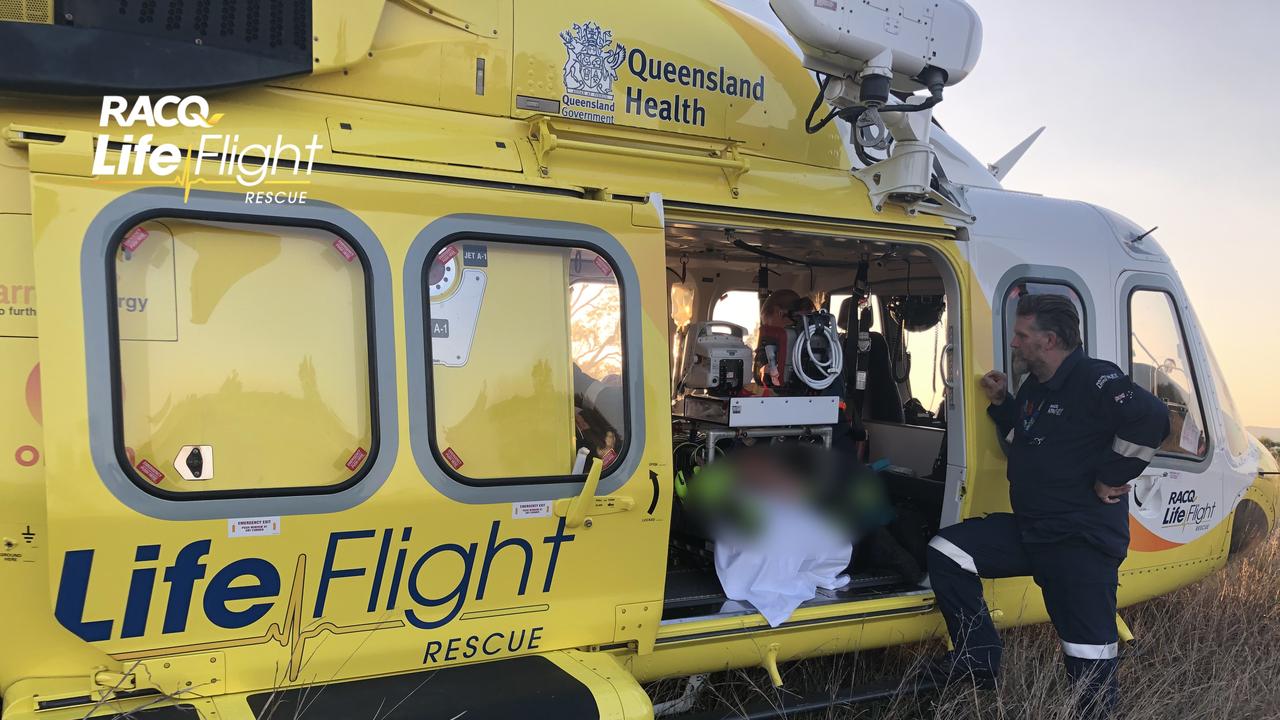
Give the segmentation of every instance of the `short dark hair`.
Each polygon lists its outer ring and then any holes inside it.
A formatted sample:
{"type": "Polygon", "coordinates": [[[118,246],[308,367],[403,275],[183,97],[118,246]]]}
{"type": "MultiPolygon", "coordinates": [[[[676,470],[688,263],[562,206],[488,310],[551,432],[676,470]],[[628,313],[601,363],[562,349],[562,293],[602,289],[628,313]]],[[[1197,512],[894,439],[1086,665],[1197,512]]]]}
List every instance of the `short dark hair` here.
{"type": "Polygon", "coordinates": [[[1036,329],[1042,332],[1052,332],[1057,336],[1065,349],[1071,351],[1081,346],[1080,325],[1080,316],[1073,302],[1064,296],[1052,294],[1028,294],[1019,299],[1016,311],[1017,316],[1032,316],[1036,329]]]}

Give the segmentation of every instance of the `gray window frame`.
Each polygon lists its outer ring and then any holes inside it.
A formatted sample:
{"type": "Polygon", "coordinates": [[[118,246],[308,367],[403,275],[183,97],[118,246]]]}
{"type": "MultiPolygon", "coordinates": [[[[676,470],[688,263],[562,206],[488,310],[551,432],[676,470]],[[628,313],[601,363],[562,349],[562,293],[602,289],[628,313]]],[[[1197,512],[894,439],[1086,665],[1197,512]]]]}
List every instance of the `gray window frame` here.
{"type": "Polygon", "coordinates": [[[993,313],[998,317],[996,330],[993,334],[994,342],[993,356],[999,359],[999,366],[1012,382],[1011,371],[1011,355],[1009,344],[1008,318],[1006,312],[1006,304],[1010,290],[1017,285],[1031,283],[1058,285],[1066,288],[1075,293],[1083,308],[1081,341],[1085,352],[1089,353],[1089,348],[1097,348],[1096,327],[1089,320],[1096,316],[1095,306],[1082,278],[1070,270],[1051,266],[1020,265],[1012,268],[1002,277],[992,301],[993,313]]]}
{"type": "Polygon", "coordinates": [[[614,492],[639,470],[646,446],[640,280],[629,254],[618,240],[601,228],[577,223],[473,214],[443,216],[427,225],[414,240],[409,249],[403,270],[411,446],[418,469],[431,486],[453,501],[471,504],[554,500],[579,495],[586,476],[558,476],[546,478],[506,478],[460,481],[436,451],[428,357],[429,339],[426,335],[427,308],[423,282],[427,262],[452,238],[464,237],[495,242],[589,249],[603,256],[615,269],[621,298],[625,411],[629,434],[622,453],[600,482],[597,493],[602,495],[614,492]]]}
{"type": "Polygon", "coordinates": [[[1165,294],[1171,302],[1182,341],[1186,349],[1193,387],[1200,405],[1201,421],[1206,440],[1206,450],[1203,458],[1195,459],[1186,456],[1172,455],[1157,451],[1151,463],[1155,467],[1200,472],[1208,469],[1217,448],[1214,435],[1210,428],[1209,416],[1211,411],[1207,404],[1199,369],[1204,366],[1197,354],[1181,305],[1182,300],[1172,283],[1163,276],[1147,273],[1130,275],[1123,286],[1119,296],[1124,308],[1121,318],[1120,335],[1122,339],[1121,347],[1125,350],[1125,362],[1122,367],[1132,378],[1132,298],[1138,291],[1150,291],[1165,294]]]}
{"type": "Polygon", "coordinates": [[[398,432],[394,312],[388,256],[376,235],[356,215],[334,204],[311,200],[304,204],[272,206],[246,204],[242,194],[192,190],[186,199],[181,188],[144,188],[121,196],[104,207],[90,223],[81,250],[81,286],[83,301],[91,457],[96,471],[111,493],[125,505],[144,515],[165,520],[195,520],[330,513],[351,509],[370,497],[388,478],[398,453],[398,432]],[[371,390],[371,425],[379,441],[377,451],[369,458],[362,478],[332,492],[318,492],[313,488],[250,496],[169,498],[143,491],[129,476],[118,458],[114,364],[110,362],[114,303],[108,302],[110,265],[120,230],[137,220],[158,217],[179,217],[283,226],[329,226],[341,229],[345,240],[354,243],[366,262],[367,332],[371,338],[370,376],[377,379],[371,390]]]}

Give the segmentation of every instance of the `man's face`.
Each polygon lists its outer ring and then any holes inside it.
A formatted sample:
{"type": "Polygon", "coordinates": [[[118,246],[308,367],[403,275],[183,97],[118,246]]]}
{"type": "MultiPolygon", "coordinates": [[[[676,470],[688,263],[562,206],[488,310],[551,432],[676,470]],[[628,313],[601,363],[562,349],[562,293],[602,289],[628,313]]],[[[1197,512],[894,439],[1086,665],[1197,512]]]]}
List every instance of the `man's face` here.
{"type": "Polygon", "coordinates": [[[1017,316],[1014,327],[1013,335],[1010,345],[1015,367],[1020,365],[1029,369],[1040,365],[1043,361],[1046,352],[1052,347],[1056,340],[1054,335],[1036,328],[1033,316],[1017,316]]]}

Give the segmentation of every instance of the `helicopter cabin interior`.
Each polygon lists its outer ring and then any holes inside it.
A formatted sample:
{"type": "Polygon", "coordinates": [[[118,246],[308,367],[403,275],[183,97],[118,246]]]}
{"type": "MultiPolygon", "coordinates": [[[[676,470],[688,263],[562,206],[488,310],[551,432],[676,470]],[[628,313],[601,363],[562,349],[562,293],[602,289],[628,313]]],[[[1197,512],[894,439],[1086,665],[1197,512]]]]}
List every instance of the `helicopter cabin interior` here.
{"type": "MultiPolygon", "coordinates": [[[[878,535],[857,528],[848,584],[836,590],[818,589],[813,605],[920,591],[925,548],[944,517],[948,459],[948,391],[940,363],[950,362],[947,308],[956,302],[955,284],[944,260],[926,247],[757,228],[732,228],[681,223],[668,225],[666,237],[671,311],[674,469],[680,481],[695,482],[694,468],[747,443],[815,442],[855,456],[877,470],[893,508],[893,520],[878,535]],[[797,329],[827,314],[841,351],[840,377],[826,389],[814,389],[801,367],[770,394],[786,399],[833,395],[840,409],[832,437],[820,440],[812,426],[791,427],[799,436],[776,434],[769,424],[795,419],[771,413],[750,422],[761,427],[718,433],[710,445],[704,436],[721,418],[708,422],[686,400],[702,392],[687,385],[698,361],[695,334],[704,327],[713,333],[726,332],[719,323],[731,323],[745,329],[743,342],[751,352],[764,345],[760,308],[766,297],[785,288],[800,296],[800,309],[792,313],[797,329]]],[[[665,621],[750,610],[726,601],[712,561],[714,540],[685,520],[679,497],[675,507],[664,604],[665,621]]],[[[760,384],[762,371],[748,364],[753,383],[760,384]]],[[[962,419],[956,416],[955,436],[963,437],[962,419]]],[[[764,356],[751,365],[769,362],[764,356]]]]}
{"type": "MultiPolygon", "coordinates": [[[[728,601],[716,570],[714,537],[685,510],[684,488],[704,465],[747,446],[813,444],[851,455],[874,469],[892,506],[892,521],[875,534],[856,529],[848,584],[836,589],[819,588],[806,606],[921,592],[926,544],[948,514],[959,514],[954,502],[947,503],[948,467],[962,466],[963,418],[950,412],[946,368],[958,360],[953,339],[960,336],[949,309],[958,306],[958,283],[947,262],[928,246],[763,228],[668,222],[666,233],[673,446],[676,484],[662,620],[668,623],[754,612],[749,606],[728,601]],[[761,347],[761,302],[770,294],[786,289],[799,294],[802,309],[792,314],[797,324],[828,322],[842,360],[835,383],[817,390],[795,376],[762,393],[757,347],[761,347]],[[744,420],[729,405],[754,393],[767,395],[772,403],[817,401],[824,409],[812,416],[765,409],[744,420]],[[743,362],[716,368],[709,383],[701,345],[743,362]]],[[[574,366],[580,473],[591,454],[609,465],[623,443],[621,394],[613,390],[622,374],[618,326],[600,319],[617,316],[617,286],[607,272],[595,279],[603,264],[584,254],[572,259],[570,313],[575,335],[574,366]]]]}

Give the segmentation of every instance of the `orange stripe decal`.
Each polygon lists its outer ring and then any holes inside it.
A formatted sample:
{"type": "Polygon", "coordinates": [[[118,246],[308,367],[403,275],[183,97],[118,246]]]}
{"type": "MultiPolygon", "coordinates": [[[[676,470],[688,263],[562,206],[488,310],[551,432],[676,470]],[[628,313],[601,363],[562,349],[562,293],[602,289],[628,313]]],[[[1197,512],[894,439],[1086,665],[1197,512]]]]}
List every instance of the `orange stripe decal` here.
{"type": "Polygon", "coordinates": [[[1166,540],[1156,535],[1140,523],[1131,514],[1129,518],[1130,534],[1130,550],[1142,552],[1155,552],[1175,548],[1184,544],[1166,540]]]}

